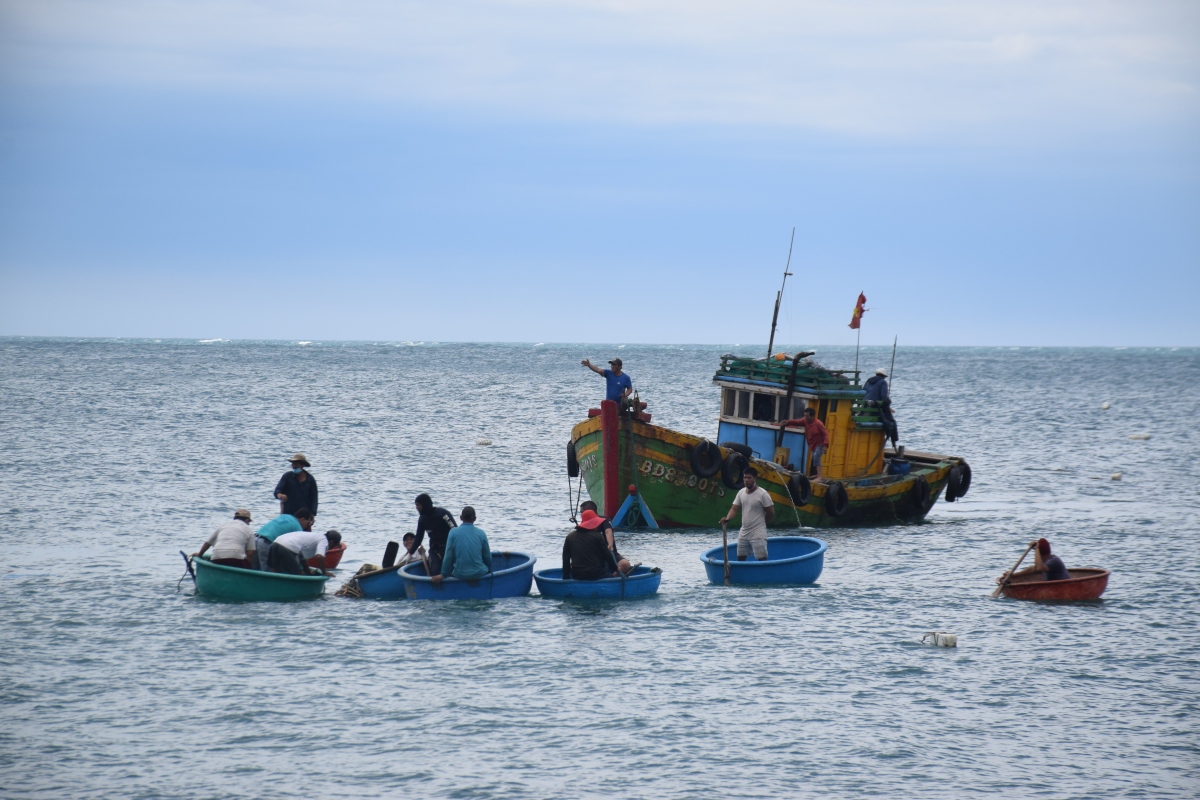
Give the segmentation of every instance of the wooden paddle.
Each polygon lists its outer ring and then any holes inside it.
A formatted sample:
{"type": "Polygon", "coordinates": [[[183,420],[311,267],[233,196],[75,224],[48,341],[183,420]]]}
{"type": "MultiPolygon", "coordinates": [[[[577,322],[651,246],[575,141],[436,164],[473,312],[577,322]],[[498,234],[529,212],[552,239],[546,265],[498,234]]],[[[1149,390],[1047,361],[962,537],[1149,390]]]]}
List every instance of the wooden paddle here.
{"type": "Polygon", "coordinates": [[[727,587],[731,584],[730,575],[730,568],[728,554],[727,529],[727,522],[723,519],[722,521],[723,545],[722,549],[724,562],[724,583],[727,587]]]}
{"type": "Polygon", "coordinates": [[[1009,578],[1001,582],[990,596],[993,598],[999,597],[1003,590],[1009,583],[1013,575],[1028,553],[1036,546],[1037,542],[1035,541],[1025,550],[1012,569],[1009,573],[1009,578]]]}

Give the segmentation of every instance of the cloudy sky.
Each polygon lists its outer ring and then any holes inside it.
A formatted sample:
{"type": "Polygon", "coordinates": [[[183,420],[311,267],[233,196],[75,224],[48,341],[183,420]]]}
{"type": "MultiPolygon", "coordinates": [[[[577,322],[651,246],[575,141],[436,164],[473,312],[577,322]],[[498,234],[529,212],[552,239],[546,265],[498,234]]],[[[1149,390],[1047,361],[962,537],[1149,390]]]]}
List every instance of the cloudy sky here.
{"type": "Polygon", "coordinates": [[[863,342],[925,344],[1200,345],[1200,8],[1196,2],[962,2],[455,2],[204,2],[0,0],[0,335],[624,342],[765,342],[793,226],[797,235],[781,328],[788,343],[853,343],[846,323],[859,290],[869,297],[863,342]]]}

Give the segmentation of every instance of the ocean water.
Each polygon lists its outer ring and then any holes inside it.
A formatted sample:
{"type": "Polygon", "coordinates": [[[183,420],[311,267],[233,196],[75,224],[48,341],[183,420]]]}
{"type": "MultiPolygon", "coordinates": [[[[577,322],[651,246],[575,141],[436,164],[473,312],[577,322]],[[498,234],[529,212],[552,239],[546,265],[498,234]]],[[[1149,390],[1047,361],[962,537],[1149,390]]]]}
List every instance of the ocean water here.
{"type": "MultiPolygon", "coordinates": [[[[894,392],[902,440],[912,448],[965,456],[975,470],[971,493],[957,504],[938,503],[925,524],[816,533],[829,542],[825,572],[815,587],[774,590],[709,586],[698,555],[719,541],[719,530],[622,534],[621,551],[665,572],[658,597],[624,604],[576,605],[533,597],[476,603],[371,602],[333,598],[335,586],[414,525],[413,497],[424,490],[453,511],[471,503],[495,547],[533,552],[543,567],[555,566],[570,525],[564,450],[570,428],[602,395],[603,381],[578,364],[620,355],[658,424],[713,436],[718,396],[710,381],[720,353],[749,347],[46,340],[0,339],[0,796],[7,798],[369,798],[1110,797],[1200,796],[1200,521],[1200,349],[902,349],[896,358],[894,392]],[[240,505],[260,523],[273,515],[272,488],[295,450],[307,453],[322,492],[318,529],[338,528],[350,546],[342,570],[319,602],[221,605],[195,596],[178,551],[191,552],[240,505]],[[1046,536],[1069,566],[1104,566],[1114,572],[1102,603],[1055,605],[988,599],[995,578],[1037,536],[1046,536]],[[930,629],[957,633],[956,650],[921,645],[930,629]]],[[[829,367],[853,364],[853,349],[815,348],[829,367]]],[[[891,350],[865,349],[863,366],[887,365],[891,350]]]]}

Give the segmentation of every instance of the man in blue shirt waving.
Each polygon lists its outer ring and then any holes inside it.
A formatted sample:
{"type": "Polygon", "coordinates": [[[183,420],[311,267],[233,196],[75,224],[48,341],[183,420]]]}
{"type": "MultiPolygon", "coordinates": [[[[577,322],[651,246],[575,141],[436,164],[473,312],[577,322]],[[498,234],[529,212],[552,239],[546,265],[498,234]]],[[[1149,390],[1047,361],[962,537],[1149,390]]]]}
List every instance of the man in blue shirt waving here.
{"type": "Polygon", "coordinates": [[[601,369],[592,364],[587,358],[580,363],[596,373],[604,376],[607,383],[606,399],[622,404],[632,392],[632,384],[628,375],[622,372],[622,361],[619,357],[609,361],[611,369],[601,369]]]}

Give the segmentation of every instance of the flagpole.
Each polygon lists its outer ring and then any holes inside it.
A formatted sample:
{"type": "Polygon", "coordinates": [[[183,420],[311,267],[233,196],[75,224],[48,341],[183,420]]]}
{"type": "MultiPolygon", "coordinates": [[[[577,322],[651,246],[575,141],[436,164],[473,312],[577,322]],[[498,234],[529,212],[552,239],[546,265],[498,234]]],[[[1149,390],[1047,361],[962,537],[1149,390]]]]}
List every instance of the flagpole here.
{"type": "Polygon", "coordinates": [[[855,381],[858,382],[859,378],[859,352],[861,340],[861,323],[857,330],[856,352],[855,371],[855,381]]]}

